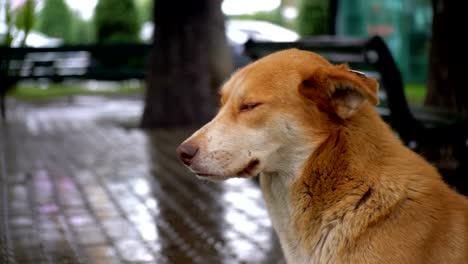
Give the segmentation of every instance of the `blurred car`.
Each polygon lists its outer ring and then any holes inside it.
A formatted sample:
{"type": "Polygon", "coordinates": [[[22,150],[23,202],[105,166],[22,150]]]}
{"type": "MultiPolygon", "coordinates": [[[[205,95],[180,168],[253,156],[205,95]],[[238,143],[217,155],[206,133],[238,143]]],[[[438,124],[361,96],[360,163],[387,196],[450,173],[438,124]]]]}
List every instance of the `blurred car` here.
{"type": "MultiPolygon", "coordinates": [[[[225,26],[227,40],[231,49],[235,68],[241,67],[252,61],[247,56],[243,54],[245,43],[250,39],[257,41],[285,42],[296,41],[299,39],[298,33],[286,28],[266,21],[250,20],[244,20],[232,19],[226,21],[225,26]]],[[[147,43],[151,42],[154,26],[152,22],[144,23],[140,32],[140,38],[147,43]]]]}
{"type": "Polygon", "coordinates": [[[250,20],[227,20],[226,23],[226,33],[229,40],[237,43],[238,44],[244,44],[250,39],[257,41],[286,42],[297,41],[299,38],[299,34],[291,30],[275,24],[268,22],[264,21],[250,20]]]}
{"type": "MultiPolygon", "coordinates": [[[[55,47],[59,46],[63,44],[63,39],[50,37],[42,33],[32,30],[31,30],[28,35],[25,43],[27,47],[55,47]]],[[[19,30],[15,28],[12,28],[12,33],[14,37],[10,47],[20,47],[25,33],[23,30],[19,30]]],[[[0,23],[0,44],[5,39],[7,31],[7,27],[4,23],[0,23]]]]}
{"type": "MultiPolygon", "coordinates": [[[[299,39],[298,33],[278,25],[265,21],[232,19],[226,21],[225,28],[226,26],[226,35],[230,44],[235,45],[243,45],[250,39],[258,41],[265,41],[280,42],[295,41],[299,39]]],[[[143,41],[148,43],[151,41],[154,25],[152,22],[145,22],[140,31],[140,37],[143,41]]]]}
{"type": "Polygon", "coordinates": [[[251,62],[251,59],[244,54],[244,46],[247,40],[277,42],[287,42],[296,41],[299,39],[299,35],[294,31],[272,23],[264,21],[250,20],[228,20],[226,23],[226,36],[233,53],[234,68],[239,68],[251,62]]]}
{"type": "MultiPolygon", "coordinates": [[[[34,31],[30,31],[26,39],[26,43],[25,43],[27,47],[36,47],[34,48],[43,47],[55,47],[59,46],[63,44],[63,40],[59,38],[53,38],[39,32],[34,31]]],[[[24,37],[24,31],[20,30],[22,31],[19,31],[16,37],[13,41],[12,43],[12,47],[20,47],[21,45],[21,41],[24,37]]]]}

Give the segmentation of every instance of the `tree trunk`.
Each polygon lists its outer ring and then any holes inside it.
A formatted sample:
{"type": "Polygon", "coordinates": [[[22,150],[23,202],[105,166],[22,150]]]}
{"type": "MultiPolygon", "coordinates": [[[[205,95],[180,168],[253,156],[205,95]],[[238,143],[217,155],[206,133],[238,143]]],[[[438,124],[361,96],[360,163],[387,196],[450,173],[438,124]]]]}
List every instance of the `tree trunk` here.
{"type": "Polygon", "coordinates": [[[231,71],[232,67],[231,57],[226,41],[224,30],[224,18],[220,8],[221,0],[195,0],[189,1],[155,0],[153,13],[155,28],[153,35],[153,48],[150,56],[144,112],[141,122],[143,128],[197,126],[209,120],[214,113],[215,107],[214,96],[218,87],[231,71]]]}
{"type": "Polygon", "coordinates": [[[328,33],[330,35],[336,35],[336,26],[337,14],[338,10],[339,0],[331,0],[329,1],[328,12],[328,28],[329,26],[328,33]]]}
{"type": "MultiPolygon", "coordinates": [[[[462,54],[463,46],[459,49],[453,47],[449,48],[449,40],[450,30],[449,25],[448,0],[432,0],[433,15],[432,28],[432,37],[430,49],[429,60],[428,89],[425,101],[425,105],[436,107],[454,112],[464,118],[468,117],[468,86],[458,78],[454,78],[455,82],[449,82],[448,77],[449,51],[451,49],[462,54]]],[[[461,193],[468,195],[468,157],[466,154],[466,139],[461,136],[454,136],[452,140],[459,139],[461,141],[455,143],[437,144],[430,144],[421,150],[421,153],[439,169],[448,183],[456,188],[461,193]]],[[[463,123],[456,127],[451,128],[454,135],[459,135],[465,133],[466,127],[463,123]]],[[[457,36],[463,36],[466,31],[466,27],[461,27],[457,32],[457,36]]],[[[462,61],[460,57],[456,59],[462,61]]]]}
{"type": "Polygon", "coordinates": [[[429,106],[433,106],[452,111],[464,116],[468,116],[468,90],[465,83],[453,85],[448,81],[449,49],[449,40],[448,7],[448,0],[432,0],[433,13],[432,32],[432,37],[430,49],[429,60],[428,89],[425,104],[429,106]]]}

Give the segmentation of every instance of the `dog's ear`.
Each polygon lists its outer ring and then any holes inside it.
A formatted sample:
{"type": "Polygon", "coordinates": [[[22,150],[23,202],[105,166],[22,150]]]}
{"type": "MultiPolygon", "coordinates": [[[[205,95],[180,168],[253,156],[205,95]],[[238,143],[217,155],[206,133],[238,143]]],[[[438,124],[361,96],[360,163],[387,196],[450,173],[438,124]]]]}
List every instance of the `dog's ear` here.
{"type": "Polygon", "coordinates": [[[379,102],[377,95],[378,89],[378,83],[375,79],[367,77],[362,73],[350,70],[347,65],[337,65],[317,68],[311,75],[305,78],[300,86],[300,93],[306,97],[317,102],[322,108],[335,113],[342,119],[346,119],[350,117],[367,101],[375,105],[379,102]]]}

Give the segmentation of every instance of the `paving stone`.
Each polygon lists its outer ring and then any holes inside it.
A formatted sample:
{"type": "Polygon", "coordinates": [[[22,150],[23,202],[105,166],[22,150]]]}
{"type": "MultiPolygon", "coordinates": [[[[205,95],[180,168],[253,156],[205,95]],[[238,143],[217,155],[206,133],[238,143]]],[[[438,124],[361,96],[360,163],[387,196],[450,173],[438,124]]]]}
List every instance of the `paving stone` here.
{"type": "Polygon", "coordinates": [[[64,102],[59,99],[45,104],[37,104],[15,101],[9,113],[10,117],[3,128],[6,138],[4,150],[0,149],[0,156],[5,162],[6,181],[0,183],[7,186],[8,210],[7,219],[2,219],[8,238],[5,242],[0,241],[0,261],[12,259],[21,264],[76,264],[120,264],[261,263],[285,263],[266,211],[258,185],[252,180],[234,180],[216,184],[201,182],[188,172],[175,157],[175,147],[193,131],[185,129],[146,131],[124,128],[118,124],[124,119],[118,115],[124,113],[126,119],[138,120],[141,101],[133,99],[109,99],[98,97],[92,100],[84,98],[64,102]],[[109,105],[120,110],[110,114],[106,109],[109,105]]]}
{"type": "Polygon", "coordinates": [[[121,240],[116,242],[117,246],[117,248],[124,261],[131,262],[148,262],[154,260],[154,259],[150,251],[147,249],[145,247],[141,242],[137,240],[125,239],[126,240],[121,240]]]}
{"type": "Polygon", "coordinates": [[[83,245],[87,245],[106,244],[107,242],[107,238],[100,228],[95,226],[89,226],[87,227],[83,227],[75,228],[74,231],[76,232],[79,243],[83,245]]]}

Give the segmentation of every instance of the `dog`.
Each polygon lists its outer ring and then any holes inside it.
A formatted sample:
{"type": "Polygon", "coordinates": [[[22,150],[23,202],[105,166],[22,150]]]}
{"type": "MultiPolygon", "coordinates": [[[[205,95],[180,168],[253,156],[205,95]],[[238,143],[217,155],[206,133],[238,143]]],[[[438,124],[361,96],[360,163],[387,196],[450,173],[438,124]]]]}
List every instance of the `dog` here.
{"type": "Polygon", "coordinates": [[[468,199],[452,190],[442,180],[438,171],[420,156],[404,146],[376,111],[374,105],[378,104],[378,81],[349,69],[347,65],[334,65],[316,53],[294,49],[290,49],[271,54],[237,71],[220,89],[221,105],[217,115],[180,145],[176,151],[184,164],[201,179],[217,181],[234,177],[249,178],[259,175],[261,188],[273,226],[279,238],[287,263],[384,263],[413,264],[468,263],[468,199]]]}

